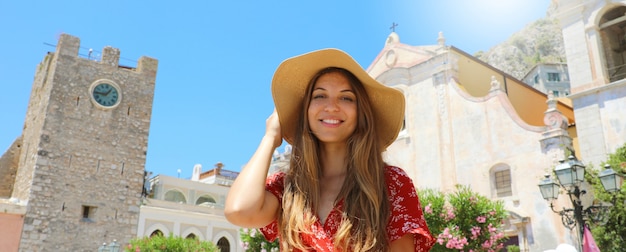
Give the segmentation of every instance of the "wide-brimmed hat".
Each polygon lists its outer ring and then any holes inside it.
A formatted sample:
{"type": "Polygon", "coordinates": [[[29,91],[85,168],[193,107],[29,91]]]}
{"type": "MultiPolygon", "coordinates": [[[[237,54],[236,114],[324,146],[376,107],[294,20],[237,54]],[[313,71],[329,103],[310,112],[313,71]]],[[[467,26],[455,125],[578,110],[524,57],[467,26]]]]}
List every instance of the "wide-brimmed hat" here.
{"type": "Polygon", "coordinates": [[[383,150],[395,141],[403,123],[405,104],[404,94],[396,89],[383,85],[374,79],[348,54],[340,50],[331,48],[314,51],[287,59],[280,64],[274,74],[272,82],[272,95],[279,118],[283,138],[289,143],[293,144],[295,137],[297,119],[300,115],[307,86],[313,76],[323,69],[329,67],[336,67],[345,69],[352,73],[362,82],[371,103],[374,115],[376,134],[383,150]]]}

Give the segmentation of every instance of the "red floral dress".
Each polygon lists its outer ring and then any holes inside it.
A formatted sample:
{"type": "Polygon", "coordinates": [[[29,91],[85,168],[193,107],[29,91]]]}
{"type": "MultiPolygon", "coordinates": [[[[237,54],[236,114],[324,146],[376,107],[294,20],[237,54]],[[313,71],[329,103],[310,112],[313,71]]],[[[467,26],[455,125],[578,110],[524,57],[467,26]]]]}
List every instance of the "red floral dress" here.
{"type": "MultiPolygon", "coordinates": [[[[390,243],[408,234],[413,234],[414,238],[414,242],[415,252],[428,252],[433,245],[435,241],[430,232],[425,221],[414,185],[412,181],[402,169],[394,166],[386,166],[385,173],[391,212],[390,219],[387,226],[387,232],[390,243]]],[[[330,212],[326,222],[322,225],[318,220],[312,228],[312,234],[308,235],[302,235],[303,242],[315,249],[311,251],[330,252],[335,251],[332,242],[335,234],[341,222],[341,211],[344,202],[341,199],[336,206],[330,212]]],[[[280,172],[270,176],[266,181],[266,190],[272,193],[282,202],[282,196],[284,188],[284,183],[285,173],[280,172]]],[[[278,229],[277,220],[260,229],[268,241],[272,241],[276,239],[278,235],[278,229]]]]}

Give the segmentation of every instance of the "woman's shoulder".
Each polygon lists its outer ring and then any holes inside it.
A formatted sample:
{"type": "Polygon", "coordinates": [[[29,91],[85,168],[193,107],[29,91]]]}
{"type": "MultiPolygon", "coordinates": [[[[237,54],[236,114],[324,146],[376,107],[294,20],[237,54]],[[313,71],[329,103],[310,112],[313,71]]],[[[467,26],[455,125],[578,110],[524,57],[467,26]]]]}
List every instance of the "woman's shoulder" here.
{"type": "Polygon", "coordinates": [[[268,175],[267,180],[268,181],[281,181],[285,179],[286,173],[282,171],[278,171],[272,174],[268,175]]]}
{"type": "Polygon", "coordinates": [[[408,175],[402,168],[395,166],[386,165],[385,168],[385,174],[387,185],[390,190],[399,190],[406,187],[412,188],[414,187],[412,179],[408,175]]]}
{"type": "Polygon", "coordinates": [[[274,187],[277,188],[281,188],[283,187],[285,183],[286,173],[281,171],[268,175],[268,177],[266,179],[266,188],[270,188],[274,187]]]}
{"type": "Polygon", "coordinates": [[[390,165],[386,165],[385,168],[385,175],[388,177],[404,177],[409,178],[407,174],[402,168],[395,166],[390,165]]]}

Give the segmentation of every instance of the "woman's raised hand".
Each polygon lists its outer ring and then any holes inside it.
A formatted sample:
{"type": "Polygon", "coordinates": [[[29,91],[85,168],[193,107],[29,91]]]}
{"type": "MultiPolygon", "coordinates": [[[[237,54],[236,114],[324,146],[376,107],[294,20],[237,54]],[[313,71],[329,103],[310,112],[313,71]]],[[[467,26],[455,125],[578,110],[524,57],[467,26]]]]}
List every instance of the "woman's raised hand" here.
{"type": "Polygon", "coordinates": [[[257,149],[249,161],[243,168],[231,186],[226,201],[224,211],[224,215],[232,224],[249,228],[259,228],[265,226],[275,220],[277,216],[279,205],[278,199],[271,193],[265,190],[265,183],[274,150],[282,144],[282,137],[279,120],[276,110],[275,110],[266,120],[266,132],[257,149]]]}
{"type": "Polygon", "coordinates": [[[274,147],[275,148],[279,147],[282,143],[282,137],[279,119],[278,115],[275,109],[274,109],[273,113],[266,119],[266,131],[265,136],[273,139],[274,147]]]}

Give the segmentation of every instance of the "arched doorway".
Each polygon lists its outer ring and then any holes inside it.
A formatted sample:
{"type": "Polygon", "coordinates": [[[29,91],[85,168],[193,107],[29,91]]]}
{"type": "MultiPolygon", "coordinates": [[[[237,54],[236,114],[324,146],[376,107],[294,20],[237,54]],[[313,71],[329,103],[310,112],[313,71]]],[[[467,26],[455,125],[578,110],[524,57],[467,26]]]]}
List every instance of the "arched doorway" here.
{"type": "Polygon", "coordinates": [[[157,229],[158,230],[153,231],[150,235],[150,237],[159,236],[163,236],[163,232],[162,231],[157,229]]]}
{"type": "Polygon", "coordinates": [[[217,243],[217,247],[219,248],[220,252],[230,252],[230,244],[228,240],[224,237],[223,237],[219,239],[217,243]]]}

